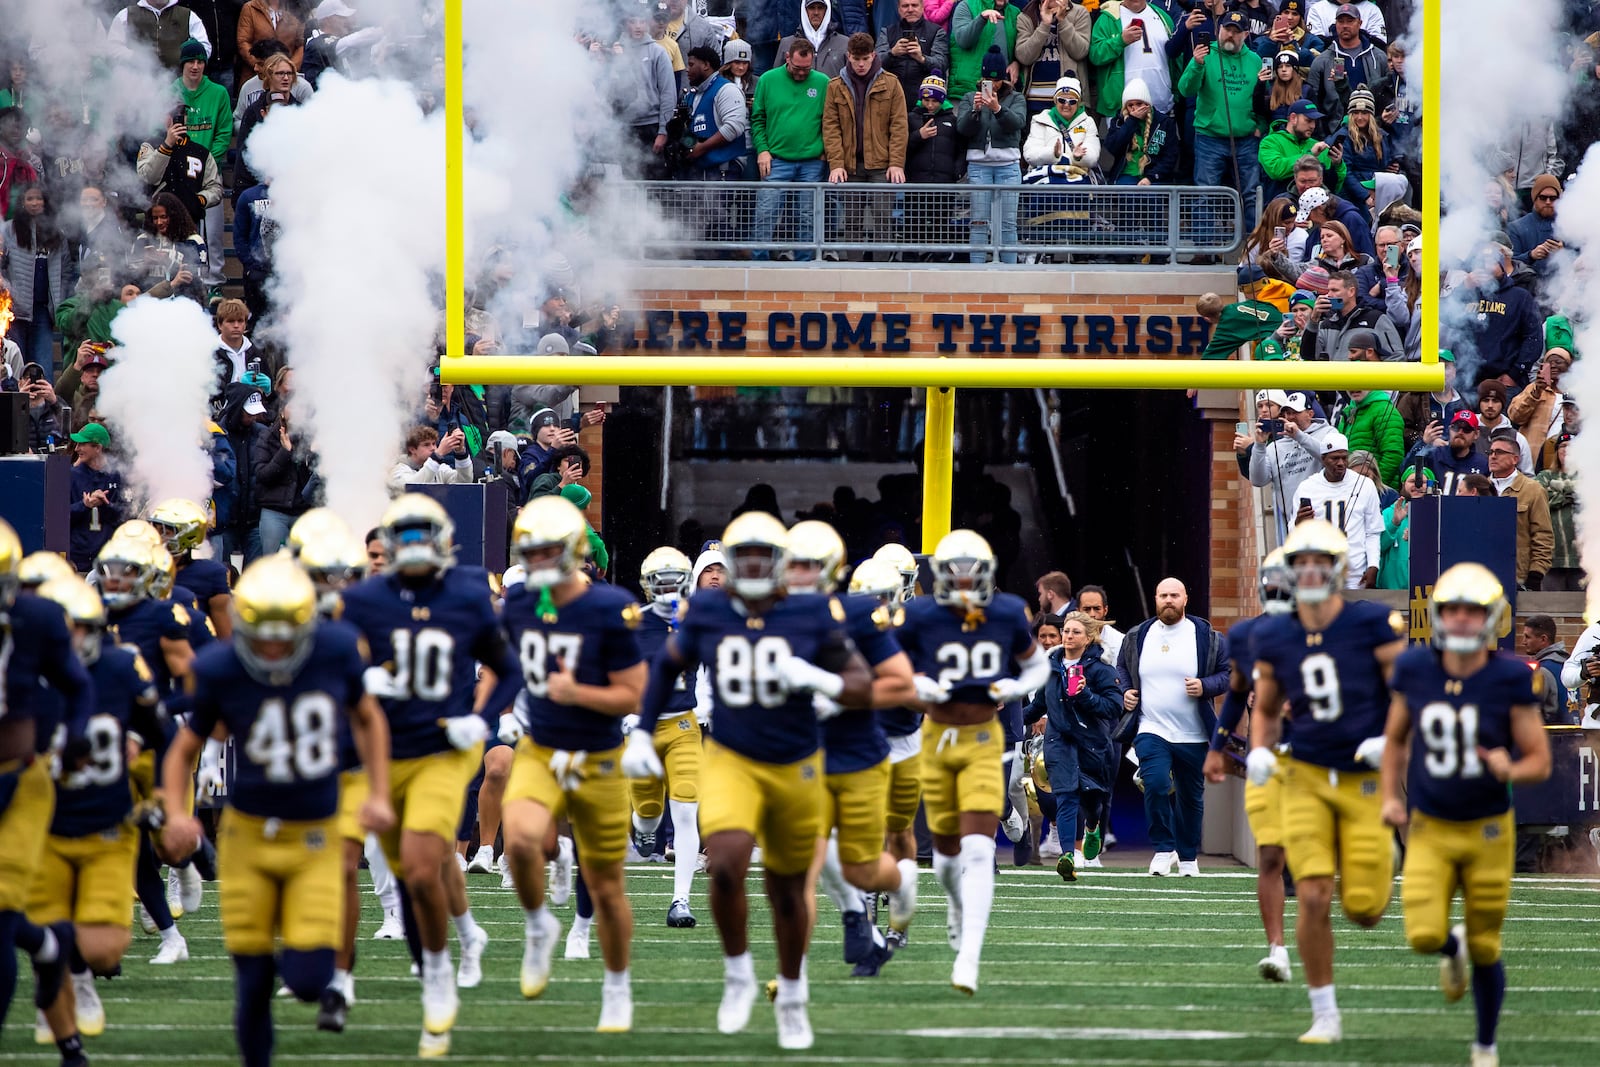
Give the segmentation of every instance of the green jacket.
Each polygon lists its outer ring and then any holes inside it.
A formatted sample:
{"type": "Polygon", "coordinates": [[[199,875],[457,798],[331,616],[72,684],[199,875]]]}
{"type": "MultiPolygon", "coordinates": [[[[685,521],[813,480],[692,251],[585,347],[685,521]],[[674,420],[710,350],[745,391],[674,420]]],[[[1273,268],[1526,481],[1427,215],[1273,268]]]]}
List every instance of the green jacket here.
{"type": "Polygon", "coordinates": [[[181,77],[173,82],[174,89],[186,107],[190,139],[211,152],[220,169],[233,138],[233,111],[227,89],[203,75],[199,87],[191,92],[184,87],[181,77]]]}
{"type": "Polygon", "coordinates": [[[1219,138],[1252,138],[1258,130],[1258,120],[1254,108],[1254,89],[1264,59],[1248,47],[1233,54],[1225,53],[1219,46],[1213,45],[1204,63],[1199,65],[1191,58],[1176,86],[1177,95],[1196,100],[1194,127],[1197,133],[1219,138]]]}
{"type": "Polygon", "coordinates": [[[1367,450],[1376,457],[1383,483],[1392,487],[1398,484],[1405,449],[1403,441],[1404,419],[1386,392],[1374,389],[1361,400],[1349,404],[1340,413],[1334,428],[1348,438],[1350,451],[1367,450]]]}
{"type": "Polygon", "coordinates": [[[1228,359],[1239,346],[1247,344],[1253,345],[1269,337],[1283,322],[1283,312],[1275,306],[1261,301],[1248,300],[1226,305],[1222,310],[1218,322],[1212,329],[1210,339],[1201,358],[1208,359],[1228,359]]]}
{"type": "MultiPolygon", "coordinates": [[[[1296,138],[1290,134],[1281,121],[1273,124],[1273,129],[1261,140],[1258,152],[1259,163],[1264,177],[1276,182],[1288,183],[1292,180],[1295,166],[1301,158],[1309,154],[1316,141],[1313,137],[1296,138]]],[[[1323,164],[1327,188],[1338,190],[1343,187],[1348,166],[1341,160],[1337,165],[1332,162],[1329,151],[1325,149],[1315,157],[1323,164]]]]}
{"type": "Polygon", "coordinates": [[[829,78],[814,69],[805,81],[796,83],[782,66],[768,71],[758,79],[752,105],[751,129],[753,146],[757,154],[768,151],[781,161],[805,161],[821,159],[824,150],[822,134],[825,95],[829,78]]]}
{"type": "Polygon", "coordinates": [[[1409,508],[1401,521],[1395,521],[1395,508],[1405,501],[1402,497],[1383,511],[1383,527],[1380,537],[1380,560],[1376,588],[1387,590],[1407,590],[1409,586],[1409,508]]]}
{"type": "MultiPolygon", "coordinates": [[[[1108,117],[1120,111],[1126,79],[1125,70],[1125,45],[1122,39],[1122,28],[1119,17],[1103,10],[1094,20],[1089,50],[1088,61],[1094,72],[1096,93],[1095,112],[1108,117]]],[[[1176,28],[1170,16],[1160,7],[1151,4],[1141,17],[1160,19],[1165,25],[1169,36],[1175,34],[1176,28]]],[[[1182,67],[1177,60],[1169,60],[1170,80],[1176,84],[1182,67]]]]}
{"type": "MultiPolygon", "coordinates": [[[[995,9],[995,0],[962,0],[951,15],[950,36],[951,69],[947,89],[947,99],[955,100],[976,90],[981,75],[983,58],[992,44],[997,44],[1008,64],[1015,58],[1016,22],[1021,9],[1015,2],[1008,3],[1001,23],[995,24],[981,18],[981,12],[995,9]],[[1004,37],[996,41],[996,28],[1004,25],[1004,37]]],[[[1020,83],[1013,88],[1020,92],[1024,88],[1020,83]]]]}

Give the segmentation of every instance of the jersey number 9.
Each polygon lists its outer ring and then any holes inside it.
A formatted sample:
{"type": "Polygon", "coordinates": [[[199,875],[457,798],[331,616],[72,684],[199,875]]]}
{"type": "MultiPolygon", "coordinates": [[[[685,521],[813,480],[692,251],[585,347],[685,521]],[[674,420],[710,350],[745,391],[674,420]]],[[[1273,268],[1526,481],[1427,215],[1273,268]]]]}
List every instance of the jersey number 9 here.
{"type": "Polygon", "coordinates": [[[1301,667],[1303,688],[1314,720],[1320,722],[1333,722],[1341,716],[1343,708],[1335,659],[1326,653],[1317,653],[1304,658],[1301,667]]]}
{"type": "Polygon", "coordinates": [[[245,747],[245,755],[252,762],[262,767],[268,782],[279,783],[313,780],[327,776],[337,770],[336,717],[334,701],[327,693],[309,692],[296,697],[291,707],[278,697],[263,701],[245,747]]]}
{"type": "Polygon", "coordinates": [[[769,708],[782,706],[788,695],[777,669],[777,664],[791,653],[785,638],[768,635],[753,642],[744,637],[728,636],[717,647],[715,674],[718,696],[727,708],[745,708],[753,703],[769,708]]]}
{"type": "Polygon", "coordinates": [[[111,715],[100,714],[90,718],[85,731],[90,747],[89,761],[82,769],[83,779],[90,785],[100,787],[114,785],[122,778],[124,769],[123,731],[117,719],[111,715]]]}

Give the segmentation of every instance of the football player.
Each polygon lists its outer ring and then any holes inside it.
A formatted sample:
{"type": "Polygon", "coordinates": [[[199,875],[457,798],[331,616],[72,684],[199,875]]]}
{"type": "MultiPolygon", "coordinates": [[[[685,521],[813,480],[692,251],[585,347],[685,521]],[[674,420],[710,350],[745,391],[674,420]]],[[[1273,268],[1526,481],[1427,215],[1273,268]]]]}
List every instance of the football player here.
{"type": "Polygon", "coordinates": [[[365,829],[382,833],[396,821],[388,799],[388,731],[377,701],[364,690],[365,661],[359,636],[348,628],[319,625],[314,586],[288,557],[272,556],[250,564],[234,589],[232,639],[209,646],[194,663],[192,713],[163,757],[162,791],[168,816],[161,838],[164,853],[176,860],[192,852],[201,839],[198,821],[186,812],[189,773],[206,738],[235,736],[239,755],[233,787],[219,825],[220,910],[226,948],[234,963],[236,983],[235,1034],[246,1067],[270,1065],[274,1038],[270,1006],[277,974],[300,1001],[317,1001],[330,984],[342,928],[341,860],[335,839],[338,830],[341,720],[345,717],[372,788],[360,814],[365,829]]]}
{"type": "Polygon", "coordinates": [[[904,605],[916,595],[918,573],[918,566],[915,556],[905,545],[897,543],[885,543],[875,552],[872,558],[884,562],[894,569],[899,579],[899,588],[895,598],[895,604],[904,605]]]}
{"type": "Polygon", "coordinates": [[[20,591],[33,594],[47,581],[58,578],[75,578],[79,576],[72,564],[59,554],[41,550],[26,555],[18,566],[17,575],[20,591]]]}
{"type": "Polygon", "coordinates": [[[189,590],[195,595],[218,637],[225,639],[231,635],[231,619],[228,609],[231,594],[228,581],[228,569],[225,561],[195,558],[193,553],[205,540],[211,517],[203,506],[189,500],[175,497],[155,505],[146,518],[164,539],[164,546],[171,556],[175,566],[175,584],[189,590]]]}
{"type": "Polygon", "coordinates": [[[467,787],[477,773],[489,727],[485,716],[509,708],[519,684],[517,661],[499,628],[487,576],[481,569],[454,565],[453,524],[437,501],[419,494],[404,494],[389,505],[378,527],[389,559],[384,572],[347,589],[342,598],[345,617],[368,641],[374,666],[367,670],[368,689],[380,698],[391,732],[390,796],[399,821],[380,837],[390,866],[399,874],[419,926],[424,1018],[418,1053],[426,1058],[445,1055],[460,1002],[448,947],[448,928],[453,917],[462,947],[462,975],[471,985],[481,978],[481,955],[487,939],[465,906],[463,879],[452,852],[467,787]],[[476,666],[482,663],[485,674],[478,680],[476,666]]]}
{"type": "MultiPolygon", "coordinates": [[[[864,892],[890,894],[890,929],[903,938],[916,908],[916,860],[899,861],[885,850],[887,805],[891,775],[888,740],[872,707],[895,707],[916,698],[910,662],[893,637],[891,613],[869,599],[857,597],[842,600],[847,618],[847,632],[874,672],[870,709],[840,713],[820,694],[817,702],[826,709],[822,725],[826,811],[816,858],[810,870],[812,919],[815,923],[814,886],[819,883],[839,910],[844,924],[844,958],[858,978],[874,976],[893,953],[867,913],[864,892]]],[[[832,597],[844,569],[845,546],[833,527],[815,520],[798,523],[789,531],[785,586],[790,596],[811,593],[832,597]]]]}
{"type": "Polygon", "coordinates": [[[1344,600],[1347,542],[1336,526],[1318,519],[1298,523],[1283,544],[1284,557],[1294,574],[1296,612],[1264,620],[1250,632],[1256,689],[1246,778],[1257,787],[1266,785],[1277,772],[1282,778],[1281,805],[1287,860],[1298,887],[1297,945],[1306,976],[1313,1015],[1312,1025],[1298,1040],[1319,1045],[1341,1040],[1342,1030],[1333,981],[1332,901],[1337,873],[1341,906],[1349,919],[1363,928],[1378,924],[1392,892],[1393,834],[1382,822],[1377,770],[1384,745],[1383,730],[1388,704],[1387,679],[1406,643],[1405,618],[1375,603],[1344,600]],[[1273,748],[1280,742],[1285,699],[1293,732],[1293,754],[1280,762],[1273,748]]]}
{"type": "Polygon", "coordinates": [[[1401,893],[1406,938],[1414,952],[1440,956],[1440,982],[1447,1001],[1459,1001],[1468,987],[1468,960],[1477,1031],[1469,1053],[1472,1067],[1498,1067],[1496,1031],[1507,984],[1501,954],[1501,932],[1510,898],[1516,835],[1511,790],[1546,780],[1551,772],[1551,754],[1541,715],[1546,673],[1505,652],[1489,651],[1509,619],[1503,588],[1487,567],[1463,562],[1440,574],[1430,596],[1433,648],[1413,647],[1396,662],[1381,773],[1384,822],[1399,829],[1409,824],[1401,893]],[[1450,927],[1451,900],[1459,887],[1464,900],[1464,923],[1450,927]]]}
{"type": "Polygon", "coordinates": [[[984,537],[970,530],[956,530],[941,538],[932,557],[933,597],[910,600],[898,637],[914,665],[917,695],[927,714],[922,736],[922,791],[928,825],[934,841],[933,869],[948,899],[947,935],[957,954],[951,977],[953,988],[970,996],[976,993],[981,952],[993,900],[996,828],[1007,797],[1006,739],[996,711],[1044,685],[1050,675],[1047,655],[1034,641],[1024,600],[995,589],[996,558],[984,537]]]}
{"type": "MultiPolygon", "coordinates": [[[[8,1012],[17,981],[16,949],[29,953],[36,972],[35,1004],[40,1011],[53,1005],[61,989],[75,945],[70,921],[44,927],[24,917],[29,890],[44,853],[54,802],[49,759],[40,758],[49,748],[52,730],[39,728],[44,681],[66,701],[65,721],[70,746],[83,750],[89,721],[96,712],[93,683],[75,652],[66,616],[59,605],[19,590],[18,572],[24,555],[14,528],[0,519],[0,689],[0,841],[0,1022],[8,1012]]],[[[86,1062],[75,1036],[61,1050],[64,1065],[86,1062]]]]}
{"type": "MultiPolygon", "coordinates": [[[[51,580],[39,586],[38,595],[63,607],[73,631],[73,644],[94,685],[95,711],[85,730],[90,746],[87,763],[75,773],[63,774],[56,788],[55,806],[43,857],[29,894],[28,918],[42,926],[70,920],[75,925],[78,951],[72,962],[70,990],[65,984],[48,1013],[44,1044],[76,1035],[97,1036],[105,1029],[104,1009],[94,987],[94,975],[114,972],[131,940],[127,891],[133,880],[139,838],[131,822],[132,804],[126,754],[148,747],[165,736],[168,726],[151,673],[135,650],[105,642],[106,610],[97,593],[75,575],[51,580]]],[[[51,702],[60,704],[59,694],[50,693],[51,702]]]]}
{"type": "Polygon", "coordinates": [[[785,597],[782,586],[788,532],[779,520],[762,512],[746,512],[731,521],[720,544],[729,570],[726,589],[702,589],[694,595],[677,633],[670,635],[650,667],[650,681],[637,729],[629,735],[623,761],[628,777],[659,777],[664,772],[654,747],[655,726],[670,704],[678,677],[694,663],[708,664],[713,706],[713,736],[706,742],[701,774],[701,830],[707,846],[711,907],[725,955],[725,985],[717,1020],[719,1032],[736,1034],[746,1027],[758,990],[748,940],[746,882],[752,850],[759,842],[772,909],[780,976],[775,1000],[780,1048],[807,1049],[814,1041],[807,1014],[804,960],[810,926],[805,890],[807,874],[821,830],[824,797],[815,692],[852,707],[866,707],[871,697],[871,674],[844,631],[845,608],[831,597],[785,597]]]}
{"type": "MultiPolygon", "coordinates": [[[[631,782],[634,843],[641,856],[653,855],[665,801],[670,804],[674,834],[674,892],[667,916],[668,927],[691,928],[697,924],[688,902],[699,851],[698,790],[703,733],[695,716],[695,696],[681,675],[674,687],[665,715],[658,721],[654,741],[667,775],[664,779],[636,779],[631,782]]],[[[649,608],[642,615],[637,635],[642,652],[647,659],[654,657],[676,629],[687,606],[692,569],[686,555],[666,545],[649,553],[641,567],[641,585],[649,608]]],[[[638,719],[624,720],[624,729],[630,731],[638,719]]]]}
{"type": "Polygon", "coordinates": [[[629,971],[632,913],[624,889],[623,863],[629,838],[628,785],[621,774],[622,718],[637,712],[648,673],[634,633],[641,612],[631,596],[611,585],[592,585],[580,571],[589,548],[583,513],[568,500],[554,495],[536,498],[523,508],[514,524],[512,549],[526,570],[524,583],[508,591],[502,620],[522,665],[522,681],[529,695],[526,729],[511,712],[501,716],[500,738],[517,746],[503,812],[504,835],[517,893],[527,918],[520,990],[527,999],[539,997],[547,986],[560,924],[545,904],[544,881],[547,838],[562,815],[569,817],[584,878],[595,909],[605,967],[598,1032],[615,1033],[631,1030],[632,1004],[629,971]]]}
{"type": "MultiPolygon", "coordinates": [[[[1262,979],[1275,982],[1288,982],[1292,972],[1283,932],[1286,889],[1283,880],[1285,861],[1280,778],[1275,774],[1262,785],[1245,783],[1245,812],[1257,846],[1257,899],[1269,951],[1257,964],[1262,979]]],[[[1260,621],[1294,611],[1294,577],[1280,549],[1274,549],[1260,564],[1259,598],[1263,614],[1234,623],[1227,634],[1230,653],[1230,687],[1222,703],[1203,769],[1208,780],[1219,784],[1227,777],[1225,750],[1247,709],[1251,686],[1250,632],[1260,621]]],[[[1288,735],[1288,723],[1283,724],[1280,749],[1288,735]]]]}

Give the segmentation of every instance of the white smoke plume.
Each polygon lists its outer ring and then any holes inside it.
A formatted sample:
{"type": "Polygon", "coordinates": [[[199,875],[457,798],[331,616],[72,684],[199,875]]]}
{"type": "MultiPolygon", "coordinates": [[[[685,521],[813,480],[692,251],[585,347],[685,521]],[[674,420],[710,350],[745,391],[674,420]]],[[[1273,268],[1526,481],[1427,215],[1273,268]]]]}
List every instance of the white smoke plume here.
{"type": "Polygon", "coordinates": [[[121,471],[147,503],[177,497],[204,503],[212,497],[214,483],[209,434],[208,400],[216,383],[215,351],[220,341],[206,312],[192,300],[139,297],[113,319],[112,332],[118,344],[113,365],[103,372],[97,408],[110,424],[114,442],[122,456],[121,471]]]}

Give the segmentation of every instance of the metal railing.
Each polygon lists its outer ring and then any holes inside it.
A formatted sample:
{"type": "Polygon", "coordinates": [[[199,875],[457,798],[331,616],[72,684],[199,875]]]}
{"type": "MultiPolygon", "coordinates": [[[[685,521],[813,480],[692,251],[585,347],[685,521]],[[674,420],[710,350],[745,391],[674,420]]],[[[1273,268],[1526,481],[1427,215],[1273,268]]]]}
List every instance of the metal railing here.
{"type": "Polygon", "coordinates": [[[662,181],[633,184],[627,195],[651,204],[665,226],[643,238],[631,235],[645,257],[665,259],[722,258],[784,259],[799,262],[920,261],[1032,263],[1082,260],[1176,262],[1177,257],[1222,256],[1239,249],[1244,237],[1241,198],[1232,188],[1092,185],[1017,185],[662,181]]]}

